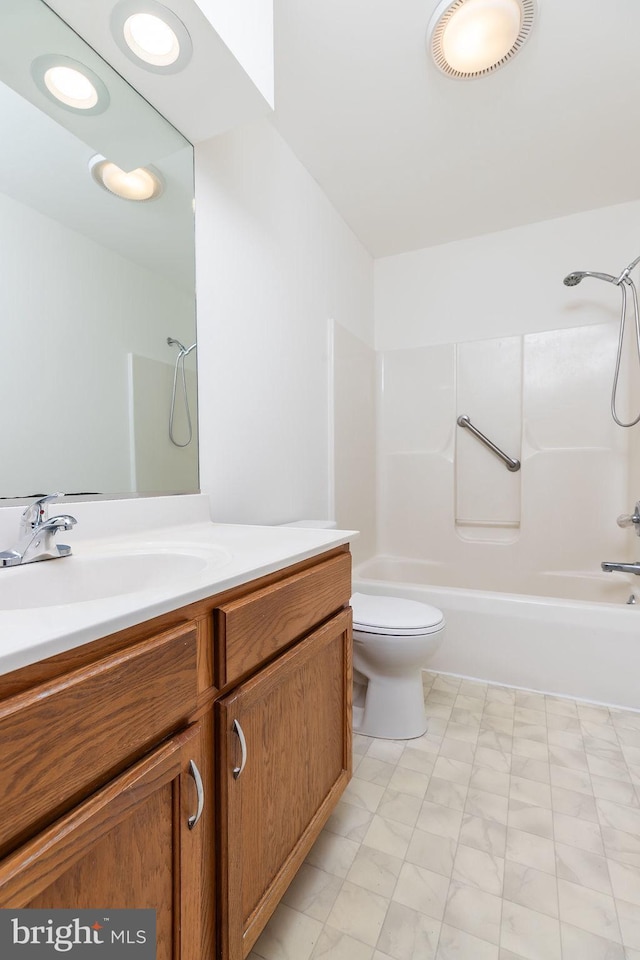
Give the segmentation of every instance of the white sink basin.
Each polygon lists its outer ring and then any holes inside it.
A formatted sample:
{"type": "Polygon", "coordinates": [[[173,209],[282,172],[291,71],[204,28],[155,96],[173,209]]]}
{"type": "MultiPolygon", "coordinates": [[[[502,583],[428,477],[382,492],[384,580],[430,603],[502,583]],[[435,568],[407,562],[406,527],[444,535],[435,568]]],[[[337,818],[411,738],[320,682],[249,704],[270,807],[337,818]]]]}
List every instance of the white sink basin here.
{"type": "Polygon", "coordinates": [[[162,588],[180,581],[199,577],[204,571],[226,563],[230,556],[226,550],[211,548],[204,552],[154,552],[142,550],[122,553],[90,553],[0,569],[0,610],[30,609],[80,603],[162,588]]]}

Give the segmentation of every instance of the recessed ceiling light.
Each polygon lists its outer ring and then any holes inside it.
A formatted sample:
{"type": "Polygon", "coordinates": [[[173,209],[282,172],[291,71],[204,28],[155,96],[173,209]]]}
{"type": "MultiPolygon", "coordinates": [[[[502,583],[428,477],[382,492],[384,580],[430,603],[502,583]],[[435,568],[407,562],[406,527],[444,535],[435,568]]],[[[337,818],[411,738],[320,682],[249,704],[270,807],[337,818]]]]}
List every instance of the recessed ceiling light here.
{"type": "Polygon", "coordinates": [[[192,49],[191,38],[184,24],[173,12],[155,0],[122,0],[114,9],[111,16],[111,29],[118,46],[137,65],[153,72],[164,73],[172,73],[183,69],[191,57],[192,49]]]}
{"type": "Polygon", "coordinates": [[[427,43],[437,67],[450,77],[468,79],[483,76],[493,72],[503,66],[516,55],[528,38],[532,27],[537,8],[537,0],[441,0],[428,23],[427,43]]]}
{"type": "Polygon", "coordinates": [[[124,171],[114,163],[99,155],[95,155],[89,162],[89,168],[94,181],[109,192],[123,199],[141,202],[148,201],[158,198],[163,193],[163,182],[158,172],[153,167],[141,167],[129,172],[124,171]]]}
{"type": "Polygon", "coordinates": [[[39,89],[52,101],[66,109],[85,114],[101,114],[109,105],[109,96],[106,86],[98,76],[84,64],[63,55],[45,55],[35,59],[31,66],[31,74],[39,89]]]}

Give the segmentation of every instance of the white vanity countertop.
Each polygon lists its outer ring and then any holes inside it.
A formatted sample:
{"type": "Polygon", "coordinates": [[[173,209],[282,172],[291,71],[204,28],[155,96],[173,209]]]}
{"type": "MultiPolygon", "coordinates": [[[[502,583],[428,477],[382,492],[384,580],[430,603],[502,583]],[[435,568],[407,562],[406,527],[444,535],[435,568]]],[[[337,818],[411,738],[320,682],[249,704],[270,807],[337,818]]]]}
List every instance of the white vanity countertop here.
{"type": "Polygon", "coordinates": [[[71,533],[65,536],[74,551],[69,558],[0,569],[0,591],[4,585],[5,599],[0,610],[0,675],[245,583],[348,542],[358,536],[356,531],[278,526],[230,525],[199,521],[92,539],[76,539],[71,533]],[[54,576],[61,585],[60,596],[70,584],[75,584],[73,602],[43,602],[38,597],[39,582],[50,592],[54,576]],[[142,590],[135,581],[146,563],[155,569],[142,590]],[[6,609],[12,605],[9,579],[13,580],[17,596],[28,596],[21,607],[6,609]],[[76,596],[85,597],[85,582],[89,582],[86,593],[110,591],[110,595],[76,601],[76,596]],[[178,562],[175,575],[172,570],[173,562],[178,562]],[[155,583],[156,564],[159,574],[155,583]]]}

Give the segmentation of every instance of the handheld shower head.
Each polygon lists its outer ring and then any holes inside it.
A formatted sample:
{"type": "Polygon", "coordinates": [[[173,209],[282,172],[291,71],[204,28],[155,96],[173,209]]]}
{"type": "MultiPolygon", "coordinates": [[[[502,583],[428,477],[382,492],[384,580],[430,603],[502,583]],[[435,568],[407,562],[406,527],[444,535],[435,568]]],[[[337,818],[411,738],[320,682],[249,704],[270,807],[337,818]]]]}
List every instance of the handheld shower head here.
{"type": "Polygon", "coordinates": [[[589,271],[573,271],[564,278],[563,283],[567,286],[575,286],[581,282],[586,277],[590,277],[606,281],[618,285],[620,284],[622,278],[617,278],[611,275],[605,273],[589,271]]]}

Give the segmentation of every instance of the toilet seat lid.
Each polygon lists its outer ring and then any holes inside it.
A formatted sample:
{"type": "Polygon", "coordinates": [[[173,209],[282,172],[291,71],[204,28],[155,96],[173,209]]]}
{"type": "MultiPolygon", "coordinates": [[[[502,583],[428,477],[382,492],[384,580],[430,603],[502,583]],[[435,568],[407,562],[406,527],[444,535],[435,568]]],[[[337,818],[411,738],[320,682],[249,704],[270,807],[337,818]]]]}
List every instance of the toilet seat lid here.
{"type": "Polygon", "coordinates": [[[443,625],[444,619],[442,612],[437,608],[423,603],[402,598],[354,593],[351,599],[353,613],[354,629],[367,633],[413,635],[432,632],[443,625]]]}

